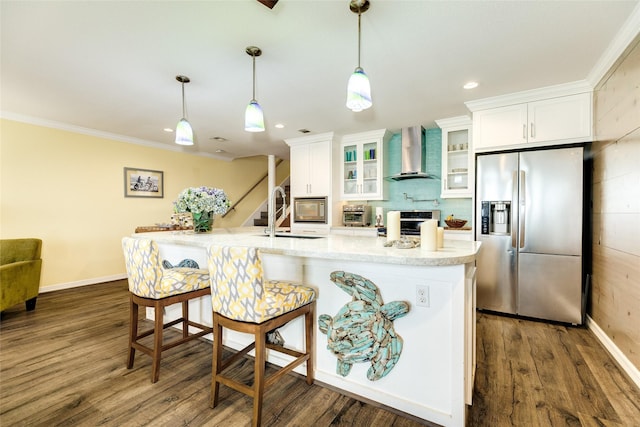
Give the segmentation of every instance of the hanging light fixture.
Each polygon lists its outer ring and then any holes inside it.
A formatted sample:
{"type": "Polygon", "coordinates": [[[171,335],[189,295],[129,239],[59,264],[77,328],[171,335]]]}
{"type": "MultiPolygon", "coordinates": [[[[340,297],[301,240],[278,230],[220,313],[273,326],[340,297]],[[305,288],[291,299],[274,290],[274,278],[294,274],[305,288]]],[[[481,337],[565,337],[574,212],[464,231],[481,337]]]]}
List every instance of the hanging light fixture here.
{"type": "Polygon", "coordinates": [[[253,58],[253,97],[246,109],[245,114],[245,131],[252,132],[261,132],[265,130],[264,123],[264,118],[262,109],[255,98],[255,85],[256,79],[255,62],[255,58],[263,53],[260,48],[253,46],[246,47],[246,53],[253,58]]]}
{"type": "Polygon", "coordinates": [[[358,64],[354,72],[351,76],[348,82],[346,107],[355,112],[359,112],[372,106],[371,92],[369,79],[360,65],[361,31],[361,14],[367,11],[370,6],[369,0],[350,0],[350,10],[354,13],[358,13],[358,64]]]}
{"type": "Polygon", "coordinates": [[[186,118],[185,98],[184,91],[184,84],[190,82],[190,80],[187,76],[179,75],[175,79],[180,82],[182,86],[182,109],[183,113],[181,119],[176,126],[176,134],[175,143],[181,145],[194,145],[193,132],[192,128],[186,118]]]}

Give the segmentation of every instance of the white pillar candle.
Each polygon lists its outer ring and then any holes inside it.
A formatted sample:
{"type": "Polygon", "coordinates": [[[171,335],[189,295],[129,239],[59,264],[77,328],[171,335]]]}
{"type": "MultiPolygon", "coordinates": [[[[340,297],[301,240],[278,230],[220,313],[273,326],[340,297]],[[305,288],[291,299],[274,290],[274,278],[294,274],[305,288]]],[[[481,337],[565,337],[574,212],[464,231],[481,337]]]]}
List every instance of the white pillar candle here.
{"type": "Polygon", "coordinates": [[[421,247],[429,251],[437,251],[437,220],[426,220],[421,225],[421,247]]]}
{"type": "Polygon", "coordinates": [[[438,249],[443,248],[444,236],[444,228],[442,227],[437,227],[437,247],[438,249]]]}
{"type": "Polygon", "coordinates": [[[400,211],[391,211],[387,213],[387,241],[400,240],[400,211]]]}

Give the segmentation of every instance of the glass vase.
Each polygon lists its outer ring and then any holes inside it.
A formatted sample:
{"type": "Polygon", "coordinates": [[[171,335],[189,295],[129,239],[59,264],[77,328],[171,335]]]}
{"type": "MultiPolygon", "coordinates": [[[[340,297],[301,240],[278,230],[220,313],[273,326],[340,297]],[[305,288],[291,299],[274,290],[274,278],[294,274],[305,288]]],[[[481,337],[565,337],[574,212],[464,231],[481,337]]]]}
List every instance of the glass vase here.
{"type": "Polygon", "coordinates": [[[203,212],[199,213],[194,213],[193,217],[194,233],[203,233],[211,231],[214,219],[214,214],[211,212],[203,212]]]}

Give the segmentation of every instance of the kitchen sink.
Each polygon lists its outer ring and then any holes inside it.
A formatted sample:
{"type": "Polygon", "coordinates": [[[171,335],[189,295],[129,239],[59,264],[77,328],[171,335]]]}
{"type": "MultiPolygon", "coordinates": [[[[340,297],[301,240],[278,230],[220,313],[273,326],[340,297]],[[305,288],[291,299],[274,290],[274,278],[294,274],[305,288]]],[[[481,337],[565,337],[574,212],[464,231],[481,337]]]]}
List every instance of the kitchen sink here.
{"type": "MultiPolygon", "coordinates": [[[[281,232],[279,233],[275,233],[275,237],[282,238],[288,238],[307,239],[316,239],[323,238],[326,236],[314,235],[297,234],[285,233],[281,232]]],[[[271,237],[267,234],[261,235],[265,237],[271,237]]]]}

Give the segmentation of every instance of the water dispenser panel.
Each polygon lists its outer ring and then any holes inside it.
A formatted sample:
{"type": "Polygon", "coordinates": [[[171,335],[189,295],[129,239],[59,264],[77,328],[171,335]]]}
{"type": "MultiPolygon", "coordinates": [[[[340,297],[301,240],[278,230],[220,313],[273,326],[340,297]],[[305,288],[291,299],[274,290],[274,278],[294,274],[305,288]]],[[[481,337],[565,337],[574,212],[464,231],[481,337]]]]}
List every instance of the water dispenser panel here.
{"type": "Polygon", "coordinates": [[[482,201],[481,204],[481,234],[487,235],[489,234],[490,212],[490,202],[486,201],[482,201]]]}
{"type": "Polygon", "coordinates": [[[511,210],[511,201],[481,201],[481,234],[509,234],[511,230],[511,218],[510,214],[511,210]]]}
{"type": "Polygon", "coordinates": [[[511,201],[494,201],[490,203],[490,210],[489,233],[492,234],[510,234],[510,215],[511,201]]]}

